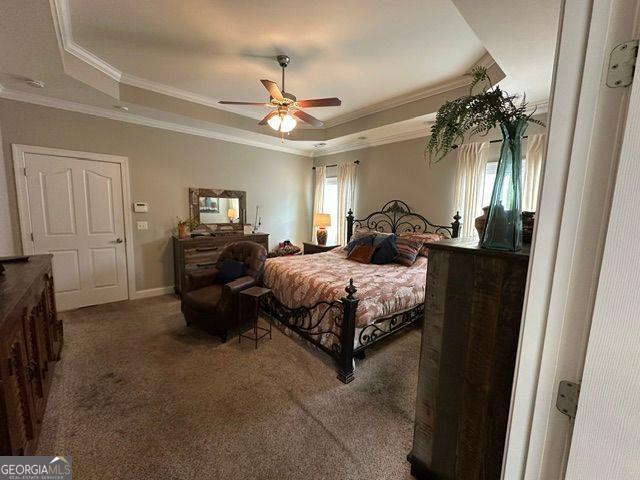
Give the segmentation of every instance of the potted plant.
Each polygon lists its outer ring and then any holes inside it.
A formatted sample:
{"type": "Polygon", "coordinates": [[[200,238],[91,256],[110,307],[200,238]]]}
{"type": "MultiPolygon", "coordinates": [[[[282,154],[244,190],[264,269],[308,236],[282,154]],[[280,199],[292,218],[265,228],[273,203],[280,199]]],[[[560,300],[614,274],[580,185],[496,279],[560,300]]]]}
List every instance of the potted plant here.
{"type": "Polygon", "coordinates": [[[493,86],[486,69],[482,67],[475,67],[470,74],[472,78],[469,95],[447,102],[438,110],[425,151],[432,163],[440,161],[468,136],[476,134],[485,135],[491,130],[499,125],[503,136],[503,141],[486,224],[481,240],[481,247],[500,250],[515,251],[520,250],[522,245],[522,181],[521,177],[522,167],[521,146],[522,138],[529,122],[545,126],[541,121],[532,118],[533,112],[529,113],[525,99],[518,101],[519,96],[506,93],[498,86],[493,86]],[[473,94],[474,88],[480,85],[484,86],[480,92],[473,94]]]}
{"type": "Polygon", "coordinates": [[[185,220],[181,220],[180,218],[176,217],[177,222],[178,226],[178,238],[183,239],[188,237],[190,231],[194,230],[198,225],[198,221],[195,219],[190,217],[185,220]]]}

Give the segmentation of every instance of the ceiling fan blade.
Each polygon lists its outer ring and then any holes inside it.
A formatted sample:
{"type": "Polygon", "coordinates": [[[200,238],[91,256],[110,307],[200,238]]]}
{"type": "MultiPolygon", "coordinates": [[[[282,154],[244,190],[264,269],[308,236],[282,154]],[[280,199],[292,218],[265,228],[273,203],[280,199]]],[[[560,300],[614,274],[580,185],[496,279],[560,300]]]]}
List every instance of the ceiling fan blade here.
{"type": "Polygon", "coordinates": [[[269,119],[274,116],[278,114],[278,110],[274,110],[270,112],[257,124],[262,125],[266,125],[269,119]]]}
{"type": "Polygon", "coordinates": [[[263,102],[245,102],[225,101],[220,101],[217,103],[221,104],[232,105],[254,105],[259,106],[270,105],[263,102]]]}
{"type": "Polygon", "coordinates": [[[315,127],[321,127],[324,125],[323,122],[309,114],[301,110],[294,110],[296,111],[292,111],[292,116],[293,115],[297,117],[301,120],[315,127]]]}
{"type": "Polygon", "coordinates": [[[281,91],[276,83],[272,81],[263,79],[262,78],[261,82],[269,92],[271,96],[275,99],[279,101],[283,101],[285,100],[283,96],[281,91]]]}
{"type": "Polygon", "coordinates": [[[313,99],[295,101],[296,106],[304,108],[316,107],[337,106],[341,106],[341,99],[334,97],[329,98],[313,99]]]}

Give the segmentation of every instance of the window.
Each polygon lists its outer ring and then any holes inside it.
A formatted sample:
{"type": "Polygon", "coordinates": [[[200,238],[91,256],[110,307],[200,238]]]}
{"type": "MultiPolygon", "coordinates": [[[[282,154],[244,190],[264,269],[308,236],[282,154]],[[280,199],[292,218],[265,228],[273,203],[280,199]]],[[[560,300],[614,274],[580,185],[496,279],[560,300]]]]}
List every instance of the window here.
{"type": "Polygon", "coordinates": [[[339,221],[338,214],[338,201],[337,180],[337,176],[326,177],[324,181],[323,209],[323,213],[327,213],[331,215],[331,226],[327,228],[328,237],[327,242],[328,245],[337,245],[337,222],[339,221]]]}
{"type": "Polygon", "coordinates": [[[498,162],[489,162],[486,164],[485,171],[483,195],[482,207],[488,206],[491,201],[492,192],[496,177],[497,169],[498,162]]]}

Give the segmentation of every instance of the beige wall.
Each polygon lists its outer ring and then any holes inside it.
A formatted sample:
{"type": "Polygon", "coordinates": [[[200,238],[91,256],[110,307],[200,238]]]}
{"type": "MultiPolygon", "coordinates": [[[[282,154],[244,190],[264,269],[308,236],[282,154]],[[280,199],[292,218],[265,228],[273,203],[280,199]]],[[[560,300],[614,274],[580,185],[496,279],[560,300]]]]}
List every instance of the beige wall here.
{"type": "MultiPolygon", "coordinates": [[[[14,245],[14,241],[12,215],[11,206],[12,202],[9,187],[9,183],[14,181],[8,176],[9,170],[5,168],[5,159],[3,149],[0,147],[0,256],[7,256],[14,255],[17,251],[14,245]]],[[[2,125],[0,120],[0,145],[2,142],[2,125]]]]}
{"type": "Polygon", "coordinates": [[[361,162],[357,169],[355,203],[354,212],[357,219],[381,208],[385,202],[394,199],[404,200],[415,211],[427,217],[430,221],[442,224],[450,224],[453,213],[453,180],[455,176],[455,162],[444,161],[431,167],[423,156],[425,137],[411,140],[315,158],[315,165],[327,165],[358,160],[361,162]]]}
{"type": "MultiPolygon", "coordinates": [[[[360,218],[380,209],[385,202],[394,199],[404,200],[412,210],[423,215],[433,223],[449,225],[455,212],[454,196],[457,155],[455,151],[433,166],[425,159],[424,150],[428,137],[420,138],[314,158],[314,165],[329,165],[360,160],[357,173],[355,206],[354,210],[356,218],[360,218]]],[[[468,141],[488,141],[502,138],[499,130],[495,129],[488,136],[472,138],[468,141]]],[[[530,134],[542,133],[547,129],[531,123],[526,132],[530,134]]],[[[500,144],[493,144],[490,151],[497,161],[500,151],[500,144]]],[[[539,115],[534,117],[543,121],[547,115],[539,115]]]]}
{"type": "Polygon", "coordinates": [[[12,254],[21,252],[20,236],[13,175],[11,144],[15,143],[125,156],[129,158],[132,201],[148,201],[150,210],[147,214],[133,213],[136,289],[143,290],[173,285],[173,269],[170,237],[177,216],[186,217],[188,212],[188,187],[205,187],[247,191],[247,221],[253,222],[256,205],[260,206],[263,231],[270,234],[271,246],[285,238],[297,243],[308,240],[310,230],[312,162],[310,158],[280,152],[126,123],[67,111],[0,99],[0,123],[4,164],[0,171],[0,218],[2,228],[0,232],[0,254],[12,254]],[[149,220],[149,231],[135,231],[135,220],[149,220]],[[4,197],[8,197],[8,212],[3,211],[7,203],[4,197]]]}

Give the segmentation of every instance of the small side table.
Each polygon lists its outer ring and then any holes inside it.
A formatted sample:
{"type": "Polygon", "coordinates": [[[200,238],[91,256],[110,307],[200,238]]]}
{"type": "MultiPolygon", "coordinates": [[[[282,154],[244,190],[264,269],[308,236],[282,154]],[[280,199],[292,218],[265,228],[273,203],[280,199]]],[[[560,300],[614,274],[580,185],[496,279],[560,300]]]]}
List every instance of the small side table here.
{"type": "Polygon", "coordinates": [[[308,242],[304,242],[303,245],[305,255],[325,252],[334,249],[340,245],[319,245],[315,243],[308,242]]]}
{"type": "Polygon", "coordinates": [[[242,338],[246,338],[255,342],[255,350],[258,346],[258,341],[267,335],[272,339],[272,320],[269,316],[269,329],[258,326],[259,316],[259,305],[262,298],[271,292],[271,289],[254,286],[244,290],[239,293],[240,297],[240,317],[242,321],[249,320],[252,324],[250,327],[240,332],[238,339],[240,344],[242,338]],[[259,329],[262,333],[261,335],[257,334],[259,329]],[[254,335],[247,334],[252,331],[254,335]]]}

